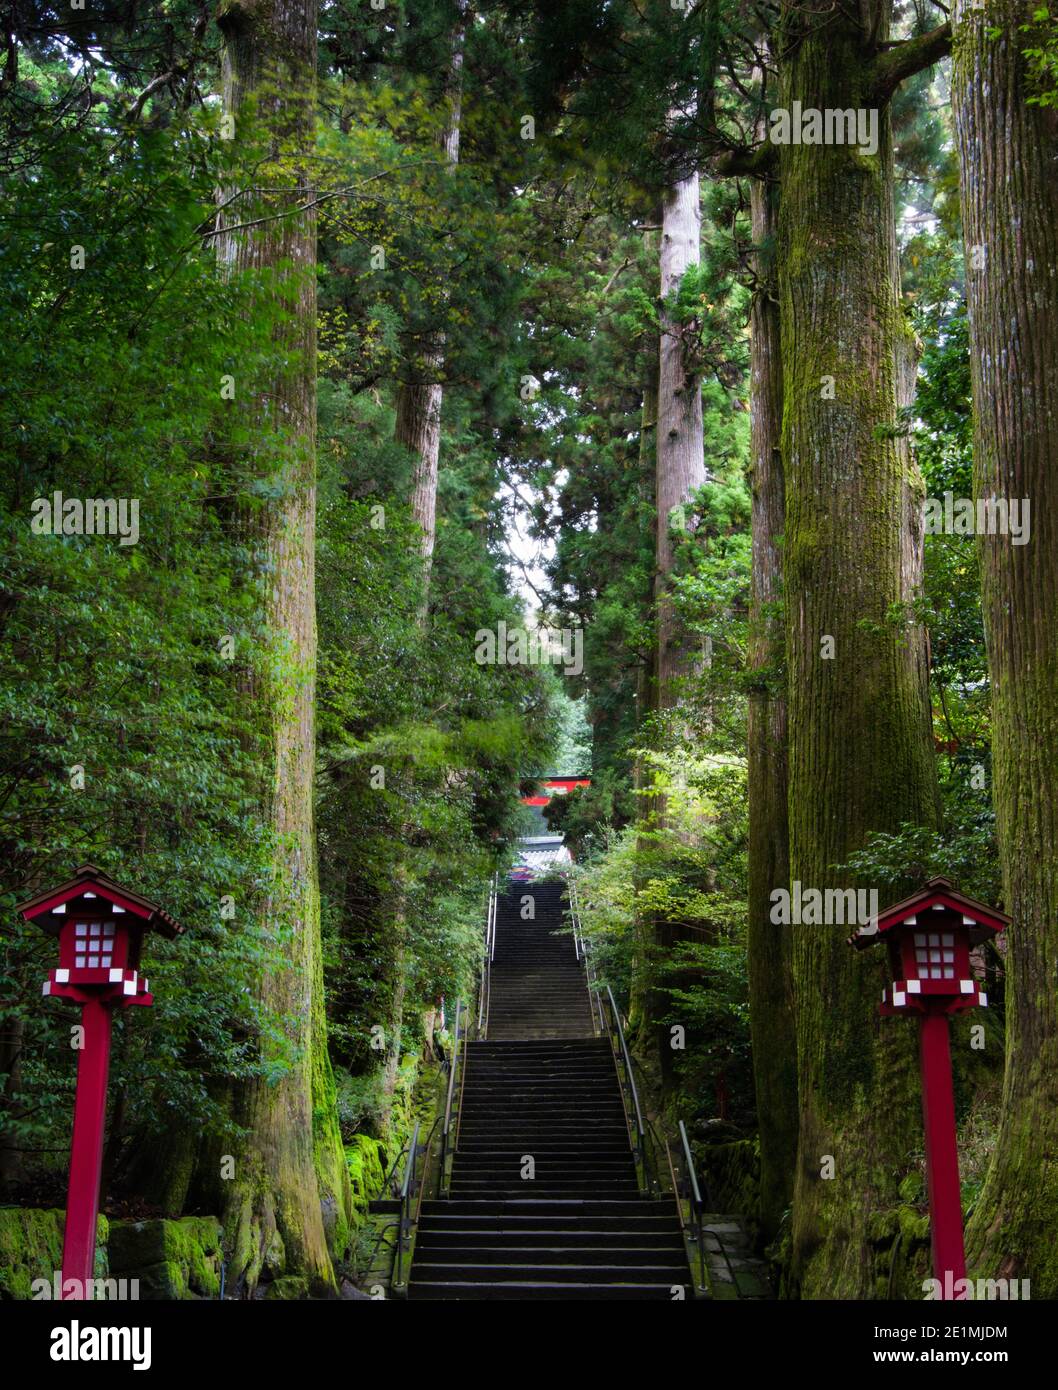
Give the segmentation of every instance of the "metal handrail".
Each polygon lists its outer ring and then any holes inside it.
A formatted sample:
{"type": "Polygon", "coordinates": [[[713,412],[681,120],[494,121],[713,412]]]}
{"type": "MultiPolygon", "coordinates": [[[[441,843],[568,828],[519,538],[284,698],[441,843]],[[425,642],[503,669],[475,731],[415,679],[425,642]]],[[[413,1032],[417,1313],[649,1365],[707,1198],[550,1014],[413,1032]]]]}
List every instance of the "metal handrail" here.
{"type": "Polygon", "coordinates": [[[460,1029],[462,1001],[457,1000],[454,1029],[452,1058],[449,1074],[441,1142],[440,1163],[440,1181],[441,1195],[446,1195],[446,1162],[451,1122],[455,1080],[460,1058],[460,1029]]]}
{"type": "Polygon", "coordinates": [[[685,1124],[681,1119],[678,1124],[691,1191],[691,1197],[695,1208],[700,1214],[704,1208],[695,1167],[685,1124]]]}
{"type": "Polygon", "coordinates": [[[417,1121],[409,1144],[408,1157],[401,1186],[399,1226],[394,1268],[393,1287],[400,1287],[404,1252],[409,1246],[413,1224],[410,1213],[411,1199],[414,1192],[414,1175],[418,1152],[418,1138],[421,1124],[417,1121]]]}
{"type": "Polygon", "coordinates": [[[573,938],[575,950],[575,956],[579,963],[582,958],[582,943],[580,937],[580,916],[577,901],[577,891],[575,879],[571,876],[568,880],[568,898],[570,906],[570,915],[573,932],[573,938]]]}
{"type": "MultiPolygon", "coordinates": [[[[633,1132],[632,1119],[627,1100],[625,1084],[622,1078],[620,1058],[617,1043],[612,1029],[605,1025],[605,1018],[603,1031],[610,1048],[619,1085],[619,1090],[629,1146],[635,1156],[638,1152],[636,1136],[633,1132]]],[[[636,1161],[637,1180],[641,1190],[643,1186],[641,1165],[636,1161]]]]}
{"type": "MultiPolygon", "coordinates": [[[[421,1216],[422,1205],[429,1182],[430,1168],[434,1137],[440,1124],[444,1123],[438,1179],[438,1195],[443,1195],[445,1152],[445,1139],[450,1122],[454,1077],[458,1060],[459,1031],[461,1014],[465,1014],[462,1001],[457,999],[452,1058],[447,1062],[448,1072],[445,1113],[434,1118],[425,1142],[418,1147],[423,1156],[422,1172],[416,1186],[413,1179],[413,1188],[417,1187],[414,1216],[411,1220],[406,1234],[417,1230],[421,1216]]],[[[400,1260],[396,1264],[397,1274],[394,1280],[395,1285],[399,1282],[400,1260]]],[[[417,1122],[414,1136],[417,1140],[420,1126],[417,1122]]]]}
{"type": "Polygon", "coordinates": [[[619,1012],[610,985],[601,986],[596,976],[589,940],[583,933],[575,880],[571,875],[568,879],[568,896],[575,946],[584,962],[592,1014],[593,1030],[597,1037],[600,1030],[596,1025],[596,1007],[600,1027],[610,1043],[621,1088],[621,1096],[630,1145],[633,1151],[641,1190],[644,1195],[661,1188],[656,1173],[651,1173],[646,1136],[646,1130],[631,1058],[619,1012]],[[609,1001],[611,1022],[608,1022],[602,1002],[603,988],[609,1001]]]}
{"type": "MultiPolygon", "coordinates": [[[[695,1165],[685,1125],[682,1119],[678,1124],[683,1151],[685,1168],[690,1186],[689,1198],[694,1222],[693,1231],[684,1226],[684,1233],[690,1241],[696,1243],[697,1247],[699,1274],[699,1289],[706,1290],[704,1225],[703,1220],[704,1208],[695,1165]]],[[[719,1243],[730,1273],[735,1276],[722,1241],[719,1243]]],[[[680,1211],[681,1225],[683,1225],[682,1202],[674,1177],[674,1189],[677,1194],[680,1211]]]]}
{"type": "MultiPolygon", "coordinates": [[[[698,1176],[685,1125],[681,1119],[679,1126],[684,1154],[684,1162],[690,1188],[689,1199],[696,1216],[700,1287],[706,1289],[705,1264],[705,1233],[704,1214],[706,1210],[715,1210],[715,1204],[707,1187],[703,1193],[698,1176]]],[[[738,1278],[720,1229],[712,1229],[712,1235],[718,1250],[723,1259],[733,1289],[738,1295],[739,1287],[738,1278]]]]}
{"type": "Polygon", "coordinates": [[[647,1166],[646,1138],[644,1121],[630,1056],[620,1016],[611,988],[608,984],[605,991],[609,1001],[616,1037],[624,1065],[625,1077],[634,1116],[635,1128],[633,1143],[637,1166],[642,1168],[644,1187],[649,1190],[650,1182],[647,1166]]]}
{"type": "Polygon", "coordinates": [[[403,1266],[405,1255],[412,1250],[415,1235],[420,1221],[422,1204],[428,1184],[433,1139],[441,1119],[439,1115],[434,1121],[424,1142],[419,1142],[421,1122],[416,1122],[408,1152],[401,1189],[400,1215],[396,1224],[398,1231],[391,1284],[395,1291],[404,1287],[403,1266]],[[422,1171],[417,1176],[416,1171],[420,1157],[422,1161],[422,1171]]]}
{"type": "Polygon", "coordinates": [[[494,875],[493,900],[493,910],[491,928],[491,938],[489,955],[490,965],[494,961],[497,937],[499,884],[499,876],[498,872],[494,875]]]}
{"type": "MultiPolygon", "coordinates": [[[[465,1058],[457,1059],[454,1053],[453,1058],[454,1065],[457,1060],[462,1060],[463,1064],[460,1070],[459,1079],[459,1095],[456,1110],[456,1126],[453,1147],[453,1153],[458,1152],[463,1106],[463,1099],[467,1070],[465,1058]]],[[[467,1030],[465,1028],[463,1041],[464,1045],[463,1052],[465,1053],[468,1036],[467,1030]]]]}
{"type": "MultiPolygon", "coordinates": [[[[379,1251],[383,1244],[388,1233],[399,1228],[399,1221],[394,1220],[384,1223],[376,1228],[375,1237],[367,1257],[360,1265],[358,1261],[358,1269],[362,1269],[361,1278],[372,1270],[379,1251]]],[[[394,1250],[394,1260],[396,1255],[396,1250],[394,1250]]],[[[391,1285],[392,1283],[392,1270],[391,1272],[391,1285]]]]}
{"type": "Polygon", "coordinates": [[[423,1170],[419,1186],[414,1225],[417,1230],[421,1214],[421,1207],[425,1192],[427,1188],[433,1137],[442,1118],[437,1116],[432,1125],[423,1148],[424,1156],[423,1170]]]}
{"type": "Polygon", "coordinates": [[[575,948],[579,951],[578,959],[584,961],[592,1018],[593,1034],[598,1037],[601,1032],[606,1032],[600,994],[600,987],[597,980],[589,940],[584,936],[581,922],[576,880],[571,875],[568,880],[568,896],[571,920],[573,924],[575,948]]]}
{"type": "Polygon", "coordinates": [[[610,1006],[610,1022],[601,1004],[602,988],[597,983],[592,986],[600,999],[599,1013],[603,1024],[603,1031],[610,1045],[618,1078],[623,1111],[630,1147],[633,1152],[641,1194],[647,1195],[659,1185],[650,1170],[646,1140],[646,1128],[633,1073],[631,1057],[626,1042],[619,1012],[610,987],[605,987],[610,1006]]]}
{"type": "Polygon", "coordinates": [[[409,1147],[400,1193],[400,1209],[398,1237],[395,1254],[392,1285],[395,1290],[403,1286],[402,1272],[405,1253],[411,1249],[414,1234],[419,1224],[422,1204],[429,1181],[430,1163],[434,1137],[439,1125],[443,1125],[438,1188],[443,1188],[447,1139],[451,1121],[455,1076],[459,1061],[460,1025],[465,1012],[462,1000],[457,999],[451,1060],[446,1059],[448,1075],[445,1112],[435,1118],[424,1143],[418,1143],[422,1122],[416,1121],[409,1147]],[[421,1176],[416,1181],[416,1168],[421,1155],[423,1160],[421,1176]]]}
{"type": "MultiPolygon", "coordinates": [[[[704,1215],[706,1208],[684,1121],[678,1123],[692,1222],[684,1219],[682,1185],[677,1173],[668,1136],[659,1136],[651,1121],[644,1119],[635,1077],[636,1064],[628,1048],[620,1013],[610,985],[600,985],[596,975],[590,939],[583,931],[575,881],[570,876],[568,895],[576,955],[584,961],[590,999],[595,1003],[592,1012],[593,1028],[596,1032],[596,1006],[599,1023],[610,1044],[621,1083],[622,1106],[643,1195],[661,1190],[660,1163],[663,1150],[682,1229],[688,1244],[697,1247],[697,1286],[700,1292],[707,1292],[704,1215]],[[609,1003],[609,1020],[601,1002],[604,991],[609,1003]]],[[[716,1243],[736,1292],[739,1285],[729,1254],[719,1233],[715,1233],[716,1243]]],[[[693,1271],[694,1263],[690,1249],[687,1255],[693,1271]]]]}
{"type": "Polygon", "coordinates": [[[404,1143],[395,1157],[389,1171],[385,1177],[379,1195],[388,1192],[395,1197],[400,1195],[399,1186],[394,1187],[394,1180],[396,1176],[398,1167],[408,1151],[408,1144],[404,1143]]]}
{"type": "Polygon", "coordinates": [[[495,951],[496,925],[498,910],[498,874],[495,874],[491,885],[487,912],[481,976],[479,987],[477,1033],[479,1038],[485,1038],[487,1034],[489,1009],[491,1001],[491,966],[495,951]]]}

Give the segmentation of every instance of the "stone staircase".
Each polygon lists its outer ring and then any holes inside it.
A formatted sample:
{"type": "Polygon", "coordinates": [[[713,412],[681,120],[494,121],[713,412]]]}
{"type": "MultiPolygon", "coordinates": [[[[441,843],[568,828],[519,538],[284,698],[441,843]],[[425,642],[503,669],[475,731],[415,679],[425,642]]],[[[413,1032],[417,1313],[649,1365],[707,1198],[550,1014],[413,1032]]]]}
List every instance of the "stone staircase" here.
{"type": "Polygon", "coordinates": [[[588,1039],[594,1034],[584,968],[577,958],[571,933],[563,933],[562,882],[512,883],[497,904],[496,945],[492,967],[488,1029],[488,1040],[588,1039]]]}
{"type": "Polygon", "coordinates": [[[675,1201],[640,1197],[616,1071],[608,1040],[594,1038],[586,980],[570,935],[555,935],[563,925],[560,883],[512,883],[499,903],[487,1040],[467,1044],[461,1111],[449,1198],[423,1202],[408,1290],[412,1299],[515,1300],[671,1300],[693,1296],[675,1201]],[[525,916],[525,898],[531,899],[533,916],[525,916]]]}

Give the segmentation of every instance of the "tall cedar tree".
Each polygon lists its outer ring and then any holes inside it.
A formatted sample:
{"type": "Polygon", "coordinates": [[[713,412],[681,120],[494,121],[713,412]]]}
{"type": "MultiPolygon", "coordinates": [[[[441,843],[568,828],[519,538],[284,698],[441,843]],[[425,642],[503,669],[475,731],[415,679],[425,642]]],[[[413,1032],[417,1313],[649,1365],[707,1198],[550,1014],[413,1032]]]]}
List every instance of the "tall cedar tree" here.
{"type": "MultiPolygon", "coordinates": [[[[695,493],[705,483],[703,415],[700,368],[696,362],[695,323],[686,323],[670,306],[685,274],[701,261],[701,204],[700,175],[695,167],[677,168],[661,195],[659,367],[657,393],[655,494],[657,518],[656,524],[654,696],[658,714],[673,716],[674,731],[684,732],[685,724],[679,713],[688,680],[697,669],[693,646],[677,618],[670,588],[676,562],[675,536],[687,533],[686,515],[695,493]]],[[[653,932],[661,961],[672,951],[677,929],[668,918],[657,916],[653,932]]],[[[666,798],[662,793],[644,801],[655,830],[666,824],[666,798]]],[[[658,1028],[658,1046],[663,1078],[671,1078],[672,1052],[665,1028],[658,1028]]],[[[665,996],[660,989],[647,995],[648,1009],[654,1021],[663,1016],[665,996]]]]}
{"type": "Polygon", "coordinates": [[[975,490],[978,498],[1027,499],[1031,507],[1031,541],[1017,546],[1001,533],[980,539],[983,606],[993,702],[994,800],[1006,906],[1013,918],[1007,962],[1007,1052],[1002,1118],[993,1160],[968,1233],[969,1264],[983,1275],[1031,1278],[1034,1297],[1058,1298],[1058,1251],[1053,1240],[1058,1209],[1058,1089],[1058,996],[1054,990],[1058,961],[1058,658],[1054,616],[1058,610],[1058,191],[1054,170],[1058,110],[1035,101],[1025,57],[1035,5],[1027,0],[985,0],[978,6],[960,5],[956,18],[952,93],[960,167],[973,383],[975,490]]]}
{"type": "MultiPolygon", "coordinates": [[[[422,626],[428,622],[430,585],[436,534],[436,518],[445,353],[444,329],[434,326],[425,333],[421,358],[413,367],[411,378],[397,385],[395,439],[414,455],[411,501],[412,514],[421,532],[422,592],[419,615],[422,626]]],[[[391,893],[386,895],[387,915],[395,943],[396,976],[383,1081],[385,1095],[392,1096],[396,1084],[402,1048],[405,994],[407,983],[405,955],[407,946],[408,876],[405,864],[396,866],[391,893]]],[[[459,161],[467,0],[457,0],[457,13],[452,35],[450,60],[445,77],[443,97],[446,111],[440,142],[445,162],[452,169],[459,161]]],[[[401,838],[406,840],[414,827],[404,824],[401,838]]]]}
{"type": "MultiPolygon", "coordinates": [[[[445,351],[444,330],[434,327],[427,332],[421,359],[410,379],[400,383],[397,394],[395,438],[415,455],[411,502],[413,514],[422,532],[421,549],[424,572],[422,609],[424,618],[428,607],[430,574],[435,541],[437,495],[445,351]]],[[[457,13],[452,37],[451,54],[444,90],[446,113],[441,139],[443,155],[449,167],[456,166],[459,158],[467,0],[457,0],[457,13]]]]}
{"type": "Polygon", "coordinates": [[[260,122],[273,145],[273,159],[254,179],[275,179],[276,193],[264,200],[266,211],[241,228],[236,206],[226,214],[220,257],[237,269],[260,272],[265,283],[276,274],[289,317],[282,328],[288,364],[272,381],[253,383],[257,426],[263,438],[279,439],[275,452],[264,446],[264,500],[246,519],[265,586],[266,625],[275,642],[267,677],[251,682],[248,698],[265,701],[271,722],[273,783],[266,791],[268,818],[276,843],[275,877],[258,907],[267,929],[282,946],[282,965],[263,974],[257,985],[262,1009],[283,1019],[291,1057],[278,1078],[263,1076],[241,1086],[235,1109],[247,1135],[226,1197],[224,1222],[230,1249],[229,1281],[232,1287],[255,1287],[267,1259],[273,1272],[304,1277],[316,1292],[335,1288],[323,1210],[332,1222],[349,1208],[349,1183],[340,1141],[326,1042],[313,801],[315,750],[315,595],[316,227],[311,184],[305,165],[312,148],[316,83],[316,0],[224,0],[217,18],[224,37],[224,107],[236,120],[236,132],[260,122]],[[284,1254],[274,1263],[277,1235],[284,1254]]]}
{"type": "Polygon", "coordinates": [[[787,728],[782,607],[782,537],[784,526],[784,493],[781,443],[783,387],[779,308],[774,263],[780,195],[776,178],[753,179],[750,190],[754,285],[751,313],[750,396],[751,413],[752,581],[747,667],[750,677],[747,722],[749,859],[748,974],[761,1166],[760,1219],[765,1238],[774,1237],[791,1198],[798,1132],[797,1083],[790,939],[787,929],[771,921],[772,890],[788,883],[787,728]]]}
{"type": "MultiPolygon", "coordinates": [[[[782,108],[878,110],[878,149],[872,154],[854,144],[777,144],[780,200],[778,256],[783,381],[784,559],[789,749],[789,876],[806,887],[839,887],[840,867],[872,831],[894,831],[904,822],[932,826],[939,810],[931,738],[924,632],[904,614],[913,598],[921,536],[913,523],[921,488],[898,430],[900,386],[909,353],[899,300],[889,99],[900,78],[942,52],[948,33],[893,48],[889,42],[891,0],[873,0],[856,9],[834,8],[829,0],[787,1],[782,10],[779,40],[782,108]]],[[[899,1177],[911,1161],[918,1134],[913,1038],[878,1019],[882,961],[852,958],[846,925],[794,925],[792,930],[800,1125],[791,1237],[790,1292],[808,1298],[873,1297],[877,1286],[868,1226],[871,1213],[892,1205],[899,1177]]]]}
{"type": "Polygon", "coordinates": [[[680,687],[695,667],[684,636],[679,630],[668,588],[676,560],[672,533],[686,530],[685,511],[695,492],[705,482],[701,372],[694,359],[694,332],[663,306],[677,290],[687,270],[700,264],[701,211],[699,174],[694,168],[677,174],[663,192],[660,250],[660,290],[663,307],[661,315],[656,443],[656,502],[658,519],[656,542],[657,651],[656,660],[657,707],[663,712],[678,706],[680,687]]]}

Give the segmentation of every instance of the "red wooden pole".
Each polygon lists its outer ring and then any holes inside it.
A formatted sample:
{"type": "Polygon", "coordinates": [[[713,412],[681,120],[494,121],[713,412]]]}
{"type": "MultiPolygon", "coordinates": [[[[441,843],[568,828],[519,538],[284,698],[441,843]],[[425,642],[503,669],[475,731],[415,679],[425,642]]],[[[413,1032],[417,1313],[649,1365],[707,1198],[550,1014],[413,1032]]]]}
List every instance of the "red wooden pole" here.
{"type": "Polygon", "coordinates": [[[930,1012],[920,1016],[920,1057],[925,1147],[934,1276],[940,1282],[943,1299],[965,1298],[965,1293],[955,1294],[954,1287],[966,1274],[948,1017],[944,1012],[930,1012]]]}
{"type": "Polygon", "coordinates": [[[79,1058],[62,1263],[62,1299],[84,1299],[93,1277],[104,1135],[112,1020],[112,1009],[95,996],[82,1005],[83,1046],[79,1058]],[[77,1282],[68,1294],[65,1287],[68,1280],[77,1282]]]}

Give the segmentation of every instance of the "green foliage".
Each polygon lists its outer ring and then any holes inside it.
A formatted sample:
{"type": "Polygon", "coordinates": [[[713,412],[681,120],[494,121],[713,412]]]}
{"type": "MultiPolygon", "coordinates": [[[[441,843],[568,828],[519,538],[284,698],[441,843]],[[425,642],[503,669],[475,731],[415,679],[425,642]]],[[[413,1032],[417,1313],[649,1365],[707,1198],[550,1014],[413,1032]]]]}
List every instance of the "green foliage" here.
{"type": "Polygon", "coordinates": [[[554,757],[554,770],[559,773],[584,775],[591,769],[591,729],[587,723],[584,700],[571,700],[559,689],[558,709],[561,722],[559,740],[554,757]]]}
{"type": "MultiPolygon", "coordinates": [[[[418,1064],[438,1048],[434,1030],[476,986],[486,885],[525,830],[515,791],[543,773],[591,773],[591,784],[547,808],[578,861],[584,922],[602,978],[654,1027],[687,1030],[671,1078],[689,1113],[713,1116],[724,1092],[737,1124],[753,1123],[746,975],[746,644],[751,571],[747,322],[754,282],[743,183],[706,181],[702,256],[662,307],[658,295],[658,199],[666,179],[742,140],[761,113],[726,78],[709,90],[715,63],[757,62],[760,20],[734,4],[477,6],[467,27],[459,167],[441,157],[455,2],[355,3],[322,7],[319,125],[311,171],[319,236],[316,816],[328,1026],[342,1138],[360,1216],[415,1112],[418,1064]],[[670,586],[677,622],[703,653],[672,715],[650,713],[656,611],[653,383],[662,308],[685,327],[701,383],[708,482],[687,505],[670,586]],[[507,545],[515,505],[545,550],[541,616],[585,635],[581,675],[476,662],[476,632],[524,621],[507,545]],[[438,531],[428,596],[409,501],[413,458],[393,440],[398,389],[435,372],[443,343],[438,531]]],[[[294,1060],[284,1019],[256,1011],[253,990],[289,924],[265,941],[252,907],[271,886],[273,851],[261,824],[268,733],[246,691],[283,659],[260,624],[263,586],[252,544],[254,516],[281,496],[278,443],[248,408],[249,383],[283,371],[283,275],[218,275],[213,242],[217,189],[234,190],[239,216],[272,215],[271,205],[237,186],[234,153],[218,135],[218,32],[189,0],[170,0],[155,13],[107,5],[29,30],[26,7],[15,6],[0,103],[0,288],[7,310],[1,403],[0,568],[0,1077],[2,1142],[23,1196],[53,1189],[65,1154],[76,1055],[68,1045],[73,1010],[38,997],[53,945],[12,918],[14,902],[88,859],[163,902],[190,931],[179,944],[151,943],[150,967],[162,1007],[121,1017],[113,1061],[112,1176],[135,1197],[137,1158],[178,1124],[211,1140],[230,1139],[233,1082],[282,1075],[294,1060]],[[69,496],[140,499],[140,540],[33,533],[30,506],[57,489],[69,496]]],[[[931,495],[972,496],[972,407],[955,155],[935,74],[921,73],[894,100],[902,268],[908,319],[922,344],[917,405],[904,422],[931,495]]],[[[845,869],[881,887],[942,872],[988,901],[1000,893],[990,798],[990,709],[974,544],[960,537],[928,536],[918,617],[928,625],[945,828],[874,836],[845,869]]],[[[1058,105],[1054,17],[1042,6],[1024,30],[1033,104],[1058,105]]],[[[239,138],[275,184],[293,164],[250,126],[239,138]]],[[[922,32],[930,16],[903,8],[900,31],[922,32]]]]}
{"type": "Polygon", "coordinates": [[[937,874],[949,877],[963,892],[987,902],[997,902],[1001,894],[991,815],[970,813],[961,823],[939,831],[906,824],[895,834],[872,833],[863,850],[852,856],[842,868],[862,882],[883,887],[901,887],[909,882],[924,883],[937,874]]]}
{"type": "Polygon", "coordinates": [[[1054,15],[1048,6],[1040,5],[1033,12],[1031,22],[1020,27],[1020,32],[1030,38],[1031,44],[1021,51],[1028,64],[1031,87],[1031,92],[1027,99],[1029,104],[1045,107],[1058,107],[1058,16],[1054,15]]]}
{"type": "Polygon", "coordinates": [[[522,774],[547,771],[558,724],[552,710],[553,691],[533,668],[480,666],[474,660],[474,632],[499,620],[519,621],[494,567],[472,554],[449,548],[446,531],[435,555],[434,584],[444,587],[458,577],[459,598],[422,629],[417,620],[420,591],[412,522],[400,500],[385,493],[385,529],[371,526],[373,502],[352,502],[327,483],[321,496],[319,733],[320,761],[318,817],[332,1050],[354,1072],[381,1060],[371,1048],[371,1027],[388,1028],[398,979],[404,984],[405,1046],[417,1040],[419,1016],[440,1000],[471,997],[480,948],[483,885],[518,834],[518,804],[512,794],[522,774]],[[389,890],[400,872],[408,923],[407,953],[389,890]]]}
{"type": "Polygon", "coordinates": [[[676,1086],[685,1103],[682,1114],[714,1115],[724,1092],[733,1119],[749,1124],[753,1114],[746,964],[746,770],[740,759],[711,755],[696,758],[641,749],[645,783],[640,794],[649,806],[664,800],[664,818],[649,814],[640,824],[609,835],[597,845],[591,862],[577,873],[584,931],[591,943],[600,977],[624,1000],[650,993],[660,1000],[654,1021],[666,1039],[674,1027],[685,1030],[685,1048],[672,1050],[676,1086]],[[653,935],[655,925],[662,924],[662,936],[653,935]]]}
{"type": "MultiPolygon", "coordinates": [[[[864,851],[863,872],[883,875],[866,881],[895,882],[918,876],[926,864],[987,900],[995,901],[999,888],[991,793],[991,699],[980,597],[979,551],[975,538],[941,533],[925,535],[923,587],[916,614],[929,630],[934,734],[938,749],[945,826],[941,840],[913,827],[891,844],[873,843],[864,851]]],[[[968,317],[962,291],[964,271],[959,237],[943,226],[930,233],[918,233],[903,251],[915,287],[912,319],[923,343],[911,438],[930,499],[974,497],[972,392],[968,317]]]]}
{"type": "Polygon", "coordinates": [[[256,813],[258,713],[239,697],[235,672],[266,660],[245,544],[234,521],[244,483],[245,429],[240,410],[220,403],[221,377],[235,370],[253,371],[276,315],[235,276],[223,282],[199,235],[224,170],[201,132],[166,137],[150,129],[116,135],[101,121],[56,115],[47,104],[22,113],[21,162],[4,169],[0,199],[10,211],[0,263],[8,336],[0,421],[6,456],[0,504],[5,556],[0,581],[0,705],[5,733],[0,748],[4,984],[0,996],[0,1027],[20,1037],[19,1067],[3,1120],[7,1140],[30,1155],[62,1152],[76,1055],[69,1047],[70,1010],[40,1006],[38,990],[53,950],[35,930],[12,925],[11,905],[88,860],[161,901],[190,931],[178,946],[151,943],[150,970],[167,1007],[121,1017],[114,1057],[111,1094],[123,1097],[125,1131],[164,1130],[176,1114],[208,1128],[223,1123],[215,1094],[220,1081],[285,1062],[282,1022],[252,1018],[248,983],[270,958],[246,908],[262,887],[270,856],[256,813]],[[140,543],[123,547],[116,536],[34,533],[31,505],[57,491],[74,498],[137,499],[140,543]],[[220,915],[225,895],[238,905],[233,919],[220,915]],[[75,268],[77,246],[85,248],[84,270],[75,268]],[[249,1040],[261,1024],[261,1049],[249,1040]],[[83,789],[70,771],[83,767],[83,789]]]}

